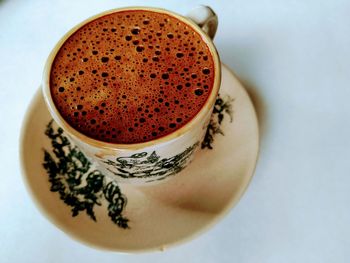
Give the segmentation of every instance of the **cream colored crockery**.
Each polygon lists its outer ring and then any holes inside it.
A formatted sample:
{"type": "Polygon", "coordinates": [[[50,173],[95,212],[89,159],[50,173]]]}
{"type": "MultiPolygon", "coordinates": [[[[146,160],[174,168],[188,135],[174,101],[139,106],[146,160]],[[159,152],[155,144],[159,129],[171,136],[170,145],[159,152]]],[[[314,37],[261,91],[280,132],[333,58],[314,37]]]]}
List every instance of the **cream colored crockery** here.
{"type": "Polygon", "coordinates": [[[90,159],[98,164],[101,171],[117,182],[126,183],[142,184],[160,181],[178,173],[187,166],[193,157],[205,134],[220,86],[221,74],[220,60],[212,40],[215,34],[217,26],[217,18],[215,14],[209,7],[201,6],[190,13],[188,17],[183,16],[167,10],[147,7],[128,7],[115,9],[104,12],[94,16],[82,22],[72,29],[59,41],[50,54],[46,63],[43,76],[42,89],[45,101],[50,112],[54,120],[90,159]],[[55,106],[51,96],[50,87],[50,73],[52,64],[57,53],[64,42],[76,31],[81,27],[89,22],[98,18],[116,12],[129,10],[143,10],[163,13],[174,17],[186,23],[194,30],[198,32],[209,48],[214,61],[215,77],[212,90],[206,102],[198,114],[190,121],[182,127],[175,131],[163,137],[142,143],[124,144],[109,143],[91,138],[79,132],[69,125],[62,117],[55,106]]]}

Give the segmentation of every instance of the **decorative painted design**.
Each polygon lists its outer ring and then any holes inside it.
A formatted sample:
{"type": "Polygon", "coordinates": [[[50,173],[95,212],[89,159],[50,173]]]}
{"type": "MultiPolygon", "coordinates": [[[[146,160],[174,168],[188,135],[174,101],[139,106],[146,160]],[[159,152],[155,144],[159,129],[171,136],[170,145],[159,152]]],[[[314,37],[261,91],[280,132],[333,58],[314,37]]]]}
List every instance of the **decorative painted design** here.
{"type": "Polygon", "coordinates": [[[108,204],[108,215],[113,222],[121,228],[128,228],[128,219],[122,214],[127,202],[126,197],[122,194],[118,185],[114,182],[107,179],[100,171],[93,168],[91,163],[85,156],[76,146],[72,146],[68,138],[65,136],[62,128],[53,128],[53,121],[49,121],[45,133],[51,141],[52,149],[51,151],[44,150],[44,161],[43,165],[47,172],[51,186],[50,191],[59,193],[61,199],[66,204],[71,207],[72,216],[75,217],[81,212],[85,211],[90,218],[95,221],[97,220],[94,210],[97,204],[100,207],[104,199],[108,204]]]}
{"type": "Polygon", "coordinates": [[[110,166],[109,167],[108,170],[115,175],[126,179],[135,178],[150,178],[145,182],[150,182],[155,181],[162,180],[169,176],[173,175],[181,171],[185,167],[191,156],[194,151],[199,144],[199,141],[193,145],[182,152],[172,157],[168,158],[162,158],[154,151],[151,153],[143,152],[139,153],[126,157],[119,157],[115,160],[107,160],[103,162],[110,166]]]}
{"type": "Polygon", "coordinates": [[[228,95],[227,95],[223,97],[219,94],[216,100],[211,118],[209,125],[208,125],[206,133],[204,138],[201,144],[201,148],[204,149],[204,148],[213,149],[214,137],[218,134],[224,135],[224,133],[221,128],[221,125],[226,115],[230,117],[230,122],[234,121],[233,120],[233,109],[232,105],[233,99],[228,95]]]}
{"type": "MultiPolygon", "coordinates": [[[[122,193],[117,183],[108,178],[98,170],[93,168],[92,164],[78,148],[77,146],[73,146],[60,127],[56,128],[53,127],[53,119],[47,125],[45,133],[51,141],[52,151],[44,150],[44,159],[43,166],[47,172],[51,186],[50,191],[59,193],[61,199],[66,205],[70,206],[73,218],[83,211],[93,220],[97,221],[94,210],[96,206],[101,206],[104,200],[107,204],[108,215],[113,223],[119,227],[125,229],[130,227],[128,225],[129,219],[122,215],[128,199],[122,193]]],[[[162,180],[181,171],[186,165],[195,149],[199,146],[199,141],[186,149],[181,153],[169,158],[161,158],[154,150],[152,153],[142,152],[126,157],[119,157],[114,160],[108,160],[104,162],[111,166],[108,170],[114,174],[123,178],[149,178],[148,182],[162,180]]],[[[233,122],[232,98],[227,95],[224,98],[219,95],[216,101],[211,119],[206,132],[205,137],[201,144],[202,149],[207,148],[212,150],[215,134],[225,135],[220,127],[226,115],[230,117],[230,122],[233,122]]]]}

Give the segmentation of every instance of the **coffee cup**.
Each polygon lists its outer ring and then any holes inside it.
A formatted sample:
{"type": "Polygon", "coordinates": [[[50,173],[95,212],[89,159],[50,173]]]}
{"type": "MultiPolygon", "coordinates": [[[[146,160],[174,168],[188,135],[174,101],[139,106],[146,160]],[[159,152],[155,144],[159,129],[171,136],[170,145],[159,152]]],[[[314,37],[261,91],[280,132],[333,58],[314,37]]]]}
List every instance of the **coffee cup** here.
{"type": "Polygon", "coordinates": [[[174,176],[184,169],[193,158],[205,134],[220,86],[221,68],[219,57],[212,41],[217,27],[217,17],[209,7],[203,6],[194,10],[186,17],[167,10],[147,7],[129,7],[110,10],[89,18],[72,29],[59,41],[50,54],[46,63],[43,76],[42,89],[45,101],[52,117],[68,136],[99,168],[105,175],[119,183],[146,184],[161,182],[174,176]]]}

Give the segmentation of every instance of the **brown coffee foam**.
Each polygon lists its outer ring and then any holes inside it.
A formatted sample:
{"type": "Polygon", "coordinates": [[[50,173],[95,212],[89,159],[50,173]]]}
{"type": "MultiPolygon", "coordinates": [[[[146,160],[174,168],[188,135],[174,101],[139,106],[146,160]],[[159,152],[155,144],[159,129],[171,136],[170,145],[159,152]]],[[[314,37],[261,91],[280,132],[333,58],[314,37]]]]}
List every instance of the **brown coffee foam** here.
{"type": "Polygon", "coordinates": [[[208,47],[199,34],[183,22],[171,16],[150,11],[139,10],[118,12],[98,18],[82,27],[67,39],[57,54],[52,66],[50,81],[51,92],[55,105],[65,120],[73,127],[86,135],[99,140],[116,143],[140,143],[164,136],[180,128],[192,119],[204,105],[211,91],[214,79],[214,63],[208,47]]]}

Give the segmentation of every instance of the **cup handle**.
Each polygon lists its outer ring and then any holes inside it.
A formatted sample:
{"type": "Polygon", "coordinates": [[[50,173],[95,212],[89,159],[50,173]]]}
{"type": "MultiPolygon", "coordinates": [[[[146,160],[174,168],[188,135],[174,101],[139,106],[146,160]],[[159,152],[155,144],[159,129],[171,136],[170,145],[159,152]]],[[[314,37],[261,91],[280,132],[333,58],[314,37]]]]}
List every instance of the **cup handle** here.
{"type": "Polygon", "coordinates": [[[218,25],[218,18],[215,12],[208,6],[201,5],[194,9],[189,12],[186,16],[194,22],[213,40],[216,33],[218,25]]]}

